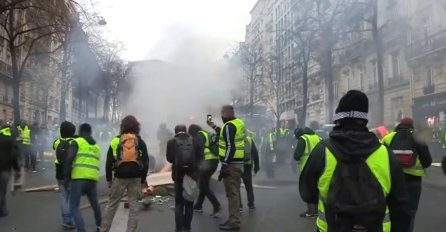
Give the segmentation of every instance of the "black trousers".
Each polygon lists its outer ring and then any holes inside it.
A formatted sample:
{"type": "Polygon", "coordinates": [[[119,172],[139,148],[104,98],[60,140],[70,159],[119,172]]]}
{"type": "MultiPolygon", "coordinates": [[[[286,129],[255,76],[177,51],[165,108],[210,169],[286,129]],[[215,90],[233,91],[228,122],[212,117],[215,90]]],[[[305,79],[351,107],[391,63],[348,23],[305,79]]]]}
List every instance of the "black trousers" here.
{"type": "Polygon", "coordinates": [[[195,207],[197,209],[201,209],[204,201],[206,196],[216,210],[217,209],[221,207],[221,206],[218,200],[213,192],[210,188],[210,180],[212,176],[215,172],[218,166],[218,160],[216,159],[214,160],[208,160],[203,162],[200,168],[199,175],[199,186],[200,190],[198,198],[196,202],[195,207]]]}
{"type": "Polygon", "coordinates": [[[191,224],[193,217],[193,202],[188,201],[183,198],[183,180],[185,173],[180,172],[176,174],[175,183],[174,182],[175,192],[175,216],[176,230],[180,231],[183,230],[190,230],[191,228],[191,224]]]}
{"type": "MultiPolygon", "coordinates": [[[[254,199],[255,201],[254,195],[252,179],[252,166],[251,164],[247,165],[245,163],[244,168],[244,172],[242,176],[243,183],[244,183],[247,194],[248,204],[249,207],[254,206],[254,199]]],[[[239,194],[240,198],[240,208],[244,207],[243,206],[241,198],[241,194],[239,194]]]]}

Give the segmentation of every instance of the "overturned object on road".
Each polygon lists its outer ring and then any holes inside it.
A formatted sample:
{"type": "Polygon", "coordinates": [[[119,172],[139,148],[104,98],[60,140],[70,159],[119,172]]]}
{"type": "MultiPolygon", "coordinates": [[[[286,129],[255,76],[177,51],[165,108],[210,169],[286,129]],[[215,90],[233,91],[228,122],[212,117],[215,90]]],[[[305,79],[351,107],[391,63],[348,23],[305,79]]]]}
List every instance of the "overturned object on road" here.
{"type": "Polygon", "coordinates": [[[49,185],[45,186],[42,186],[30,188],[24,189],[24,192],[38,192],[53,191],[55,192],[59,190],[58,185],[49,185]]]}

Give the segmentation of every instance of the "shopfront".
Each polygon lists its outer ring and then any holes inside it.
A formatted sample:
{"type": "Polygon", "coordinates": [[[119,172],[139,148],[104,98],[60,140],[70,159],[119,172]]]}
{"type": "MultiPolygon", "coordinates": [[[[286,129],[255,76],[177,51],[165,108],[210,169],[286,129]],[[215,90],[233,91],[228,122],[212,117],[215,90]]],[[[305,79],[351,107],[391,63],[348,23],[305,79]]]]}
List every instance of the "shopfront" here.
{"type": "Polygon", "coordinates": [[[414,99],[413,114],[415,121],[418,126],[431,128],[435,130],[438,129],[442,129],[446,125],[445,120],[446,120],[445,116],[446,112],[446,92],[442,92],[444,93],[440,93],[419,97],[414,99]]]}

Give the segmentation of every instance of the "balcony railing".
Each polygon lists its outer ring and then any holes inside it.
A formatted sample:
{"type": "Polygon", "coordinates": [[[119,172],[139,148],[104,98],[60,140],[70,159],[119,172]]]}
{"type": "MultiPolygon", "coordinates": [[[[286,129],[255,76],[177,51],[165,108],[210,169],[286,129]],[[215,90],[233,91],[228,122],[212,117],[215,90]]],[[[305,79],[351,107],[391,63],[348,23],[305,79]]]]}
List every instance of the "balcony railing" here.
{"type": "Polygon", "coordinates": [[[430,85],[423,87],[423,91],[424,95],[433,94],[435,91],[435,86],[433,85],[430,85]]]}
{"type": "Polygon", "coordinates": [[[418,41],[408,46],[406,53],[407,57],[410,61],[421,58],[433,53],[441,51],[445,49],[446,49],[446,30],[442,30],[442,31],[426,37],[426,38],[418,41]]]}

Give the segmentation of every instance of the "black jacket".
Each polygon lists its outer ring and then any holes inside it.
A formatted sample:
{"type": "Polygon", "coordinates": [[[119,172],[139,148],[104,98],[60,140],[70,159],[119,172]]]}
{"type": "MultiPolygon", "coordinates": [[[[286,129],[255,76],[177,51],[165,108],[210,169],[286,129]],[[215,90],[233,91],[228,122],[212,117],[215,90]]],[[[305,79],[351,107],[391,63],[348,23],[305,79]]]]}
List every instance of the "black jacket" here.
{"type": "Polygon", "coordinates": [[[296,148],[294,152],[294,158],[296,161],[300,161],[301,157],[304,155],[306,147],[306,143],[304,139],[299,136],[301,136],[305,134],[308,135],[313,135],[315,134],[314,131],[307,127],[305,127],[300,135],[296,135],[298,140],[296,148]]]}
{"type": "Polygon", "coordinates": [[[198,144],[195,140],[193,140],[193,144],[195,153],[195,157],[196,161],[194,166],[188,170],[184,170],[178,167],[176,162],[177,158],[180,154],[180,152],[177,145],[176,139],[187,139],[191,136],[185,133],[179,133],[174,136],[174,138],[170,139],[167,144],[166,155],[166,160],[170,163],[172,164],[172,178],[175,182],[177,178],[177,177],[181,177],[186,173],[187,173],[191,176],[195,176],[203,156],[204,150],[199,148],[201,147],[198,144]]]}
{"type": "Polygon", "coordinates": [[[16,141],[13,136],[10,136],[0,135],[0,172],[12,171],[10,170],[13,169],[18,172],[20,170],[19,161],[20,157],[20,153],[17,142],[16,141]]]}
{"type": "MultiPolygon", "coordinates": [[[[381,145],[376,136],[365,127],[352,127],[350,128],[338,126],[330,133],[329,140],[343,156],[367,156],[371,154],[381,145]]],[[[299,190],[304,201],[308,203],[317,204],[319,198],[318,185],[318,181],[325,168],[325,144],[319,143],[312,152],[306,165],[300,177],[299,190]]],[[[400,215],[407,216],[407,208],[408,198],[406,182],[399,162],[393,154],[389,151],[389,156],[391,180],[391,191],[387,197],[387,201],[390,212],[390,216],[395,215],[400,215]]],[[[398,230],[397,226],[392,225],[392,231],[405,231],[403,230],[398,230]]]]}
{"type": "Polygon", "coordinates": [[[253,159],[254,170],[259,170],[260,168],[259,157],[259,153],[256,145],[254,141],[255,140],[252,140],[251,151],[252,161],[253,159]]]}
{"type": "MultiPolygon", "coordinates": [[[[63,166],[64,179],[66,180],[70,180],[71,178],[72,169],[72,165],[76,157],[78,150],[78,146],[77,142],[73,141],[70,145],[67,152],[67,156],[63,166]]],[[[90,136],[86,137],[82,137],[91,145],[95,145],[96,143],[96,141],[90,136]]]]}
{"type": "Polygon", "coordinates": [[[108,182],[112,181],[113,171],[114,173],[114,177],[117,178],[127,179],[128,178],[141,178],[141,183],[145,183],[146,181],[149,165],[149,159],[147,147],[145,141],[138,135],[138,142],[139,150],[141,153],[141,164],[134,163],[122,164],[118,167],[115,167],[116,161],[115,157],[113,155],[113,150],[110,145],[107,153],[106,166],[106,178],[108,182]]]}

